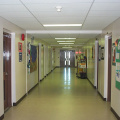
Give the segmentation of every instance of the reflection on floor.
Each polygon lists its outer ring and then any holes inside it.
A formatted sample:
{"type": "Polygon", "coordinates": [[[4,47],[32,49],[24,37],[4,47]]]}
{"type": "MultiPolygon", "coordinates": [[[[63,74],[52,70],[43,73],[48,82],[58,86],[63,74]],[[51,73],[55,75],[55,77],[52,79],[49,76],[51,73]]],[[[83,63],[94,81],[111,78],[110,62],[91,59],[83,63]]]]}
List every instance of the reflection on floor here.
{"type": "Polygon", "coordinates": [[[110,103],[104,102],[100,97],[96,91],[90,84],[86,79],[78,79],[76,76],[76,69],[74,68],[56,68],[54,71],[41,82],[39,84],[22,102],[15,107],[13,107],[8,111],[5,113],[5,117],[4,120],[116,120],[115,116],[113,114],[110,110],[110,103]]]}

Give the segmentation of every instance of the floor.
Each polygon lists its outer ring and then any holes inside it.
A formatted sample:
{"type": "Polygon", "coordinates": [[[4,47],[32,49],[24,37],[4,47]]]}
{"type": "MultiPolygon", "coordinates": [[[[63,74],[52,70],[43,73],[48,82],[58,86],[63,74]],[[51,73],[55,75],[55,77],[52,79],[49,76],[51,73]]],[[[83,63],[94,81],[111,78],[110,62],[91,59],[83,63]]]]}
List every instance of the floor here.
{"type": "Polygon", "coordinates": [[[18,106],[10,108],[5,114],[5,116],[4,120],[117,120],[113,114],[110,110],[110,103],[103,101],[96,91],[86,79],[78,79],[76,76],[76,69],[74,68],[56,68],[53,72],[46,77],[42,82],[40,82],[38,86],[34,89],[28,95],[18,106]]]}

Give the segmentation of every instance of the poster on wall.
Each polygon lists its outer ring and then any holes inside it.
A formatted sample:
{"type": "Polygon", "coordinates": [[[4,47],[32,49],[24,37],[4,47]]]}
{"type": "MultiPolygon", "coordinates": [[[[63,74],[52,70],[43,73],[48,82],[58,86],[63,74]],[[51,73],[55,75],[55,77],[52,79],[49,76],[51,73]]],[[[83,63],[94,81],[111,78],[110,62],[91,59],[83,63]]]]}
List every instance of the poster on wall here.
{"type": "Polygon", "coordinates": [[[30,56],[30,73],[31,73],[37,70],[37,48],[38,47],[31,45],[30,56]]]}
{"type": "Polygon", "coordinates": [[[101,60],[104,60],[104,47],[101,47],[101,60]]]}
{"type": "Polygon", "coordinates": [[[27,44],[27,69],[29,75],[30,73],[30,54],[31,46],[29,41],[27,44]]]}
{"type": "Polygon", "coordinates": [[[114,65],[116,65],[116,60],[115,62],[116,58],[115,60],[116,48],[115,43],[113,43],[112,46],[112,65],[116,66],[114,65]]]}
{"type": "Polygon", "coordinates": [[[116,51],[116,79],[115,77],[116,83],[116,89],[117,87],[120,91],[120,39],[115,41],[116,51]]]}
{"type": "Polygon", "coordinates": [[[18,51],[21,52],[22,52],[22,43],[18,42],[18,51]]]}
{"type": "Polygon", "coordinates": [[[101,61],[101,46],[99,46],[99,61],[101,61]]]}

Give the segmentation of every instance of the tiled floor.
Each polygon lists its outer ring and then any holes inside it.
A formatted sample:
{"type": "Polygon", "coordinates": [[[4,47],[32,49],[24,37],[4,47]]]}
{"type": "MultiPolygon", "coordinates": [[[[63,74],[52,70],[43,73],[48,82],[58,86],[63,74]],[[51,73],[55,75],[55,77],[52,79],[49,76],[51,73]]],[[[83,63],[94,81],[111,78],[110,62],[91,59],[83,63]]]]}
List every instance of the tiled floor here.
{"type": "Polygon", "coordinates": [[[13,107],[8,111],[5,113],[5,117],[4,120],[117,120],[113,114],[110,110],[110,103],[103,101],[96,91],[90,84],[86,79],[79,79],[76,77],[76,73],[74,68],[56,68],[54,71],[41,82],[39,84],[19,105],[15,107],[13,107]]]}

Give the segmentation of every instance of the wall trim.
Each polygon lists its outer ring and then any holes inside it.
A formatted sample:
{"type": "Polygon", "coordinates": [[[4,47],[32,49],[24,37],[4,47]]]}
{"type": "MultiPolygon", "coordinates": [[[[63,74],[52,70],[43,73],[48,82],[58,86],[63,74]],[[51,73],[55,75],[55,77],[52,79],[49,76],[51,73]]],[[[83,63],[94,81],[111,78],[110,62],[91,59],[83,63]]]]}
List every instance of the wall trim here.
{"type": "Polygon", "coordinates": [[[31,88],[28,92],[29,93],[39,84],[37,83],[36,85],[31,88]]]}
{"type": "Polygon", "coordinates": [[[4,113],[1,117],[0,115],[0,120],[3,120],[4,118],[4,113]]]}
{"type": "Polygon", "coordinates": [[[96,89],[96,85],[95,87],[92,82],[87,78],[87,79],[94,89],[96,89]]]}
{"type": "Polygon", "coordinates": [[[120,120],[120,117],[119,116],[112,107],[110,108],[112,112],[118,120],[120,120]]]}
{"type": "Polygon", "coordinates": [[[99,91],[97,91],[100,96],[103,100],[104,101],[106,101],[106,98],[103,97],[99,91]]]}
{"type": "Polygon", "coordinates": [[[13,106],[17,106],[27,95],[26,93],[24,96],[19,99],[16,103],[14,101],[13,106]]]}

